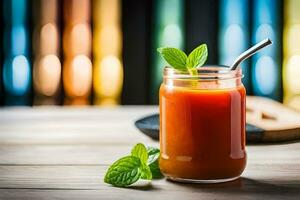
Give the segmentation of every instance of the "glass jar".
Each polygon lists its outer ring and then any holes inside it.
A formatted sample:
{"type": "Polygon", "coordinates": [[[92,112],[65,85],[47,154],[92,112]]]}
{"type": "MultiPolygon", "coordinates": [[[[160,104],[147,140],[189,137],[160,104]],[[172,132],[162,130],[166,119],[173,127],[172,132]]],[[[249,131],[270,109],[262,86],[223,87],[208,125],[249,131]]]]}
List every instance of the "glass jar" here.
{"type": "Polygon", "coordinates": [[[246,92],[241,80],[243,76],[241,69],[231,71],[227,66],[205,66],[197,69],[196,75],[191,75],[186,71],[179,71],[169,67],[164,67],[163,78],[163,82],[160,88],[160,146],[161,150],[160,167],[163,174],[168,178],[172,180],[185,182],[216,183],[234,180],[240,176],[246,165],[245,136],[245,102],[246,92]]]}

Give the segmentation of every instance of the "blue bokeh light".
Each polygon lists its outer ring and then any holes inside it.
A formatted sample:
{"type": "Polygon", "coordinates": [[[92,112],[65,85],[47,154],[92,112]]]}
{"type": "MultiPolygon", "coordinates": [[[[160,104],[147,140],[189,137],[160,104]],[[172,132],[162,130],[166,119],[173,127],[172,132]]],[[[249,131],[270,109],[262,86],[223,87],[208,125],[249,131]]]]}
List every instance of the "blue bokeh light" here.
{"type": "Polygon", "coordinates": [[[30,65],[28,59],[23,55],[18,55],[18,56],[5,60],[3,68],[3,77],[4,87],[7,92],[12,95],[20,96],[25,94],[30,88],[31,75],[30,72],[30,65]]]}
{"type": "Polygon", "coordinates": [[[253,0],[253,27],[252,42],[253,44],[257,43],[266,38],[270,38],[274,43],[265,49],[259,52],[253,56],[252,79],[253,91],[254,95],[260,95],[270,97],[279,100],[281,95],[280,90],[280,79],[281,67],[279,63],[280,57],[280,50],[279,46],[281,40],[279,36],[279,26],[278,28],[279,20],[279,0],[253,0]]]}
{"type": "Polygon", "coordinates": [[[261,94],[265,95],[269,95],[270,94],[274,91],[276,84],[277,79],[276,78],[277,71],[277,67],[275,62],[274,59],[269,56],[261,56],[256,62],[254,66],[255,68],[255,81],[258,87],[257,88],[261,94]]]}
{"type": "MultiPolygon", "coordinates": [[[[219,44],[220,48],[219,52],[220,56],[220,64],[225,65],[231,65],[235,58],[237,57],[245,50],[249,47],[250,38],[248,33],[249,15],[248,8],[249,4],[249,0],[220,0],[220,21],[219,44]]],[[[251,91],[250,84],[250,72],[249,63],[250,62],[246,61],[241,64],[242,71],[243,69],[244,77],[243,82],[249,93],[251,91]]]]}
{"type": "Polygon", "coordinates": [[[26,31],[24,26],[14,26],[12,29],[11,33],[11,37],[12,55],[26,54],[26,49],[28,48],[26,42],[27,42],[26,38],[26,31]]]}

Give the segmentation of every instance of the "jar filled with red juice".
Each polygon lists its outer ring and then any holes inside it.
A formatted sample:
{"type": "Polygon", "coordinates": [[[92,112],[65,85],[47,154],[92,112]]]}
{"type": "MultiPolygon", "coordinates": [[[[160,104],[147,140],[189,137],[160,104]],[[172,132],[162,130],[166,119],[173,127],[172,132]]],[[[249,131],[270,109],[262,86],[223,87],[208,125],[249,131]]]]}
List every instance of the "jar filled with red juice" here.
{"type": "Polygon", "coordinates": [[[239,177],[245,168],[246,162],[245,137],[245,98],[246,92],[241,80],[243,76],[241,69],[231,71],[227,66],[206,66],[196,69],[197,73],[190,74],[186,71],[181,71],[168,67],[164,68],[163,82],[160,88],[160,146],[161,150],[160,165],[161,170],[164,175],[171,180],[187,182],[214,183],[229,181],[233,180],[239,177]]]}

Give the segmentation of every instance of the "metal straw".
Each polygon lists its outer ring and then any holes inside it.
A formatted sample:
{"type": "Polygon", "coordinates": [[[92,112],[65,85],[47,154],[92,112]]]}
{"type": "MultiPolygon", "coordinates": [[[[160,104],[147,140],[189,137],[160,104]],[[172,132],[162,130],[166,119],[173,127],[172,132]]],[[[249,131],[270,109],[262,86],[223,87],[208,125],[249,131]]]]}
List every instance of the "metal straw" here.
{"type": "Polygon", "coordinates": [[[231,66],[231,70],[235,70],[240,64],[242,62],[246,59],[248,58],[260,50],[269,45],[273,43],[272,42],[269,38],[267,38],[250,48],[244,52],[238,57],[236,58],[234,62],[231,66]]]}

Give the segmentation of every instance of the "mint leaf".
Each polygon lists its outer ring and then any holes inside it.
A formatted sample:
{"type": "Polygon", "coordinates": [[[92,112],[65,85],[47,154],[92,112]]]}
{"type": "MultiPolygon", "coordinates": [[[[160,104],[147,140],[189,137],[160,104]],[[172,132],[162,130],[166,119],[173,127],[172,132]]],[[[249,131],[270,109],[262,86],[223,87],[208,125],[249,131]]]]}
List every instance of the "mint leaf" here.
{"type": "Polygon", "coordinates": [[[158,148],[152,147],[147,147],[147,150],[149,157],[147,162],[148,164],[152,174],[152,178],[158,179],[163,177],[163,175],[160,170],[159,166],[159,162],[160,150],[158,148]]]}
{"type": "Polygon", "coordinates": [[[207,46],[206,44],[202,44],[193,50],[189,55],[187,59],[187,63],[186,67],[189,68],[201,67],[206,61],[208,56],[208,51],[207,46]]]}
{"type": "Polygon", "coordinates": [[[136,157],[140,159],[142,163],[145,163],[146,164],[148,159],[148,155],[146,147],[143,144],[139,143],[135,145],[131,152],[131,155],[136,157]]]}
{"type": "Polygon", "coordinates": [[[198,73],[198,71],[197,70],[193,70],[191,69],[196,69],[197,67],[201,67],[206,61],[208,56],[207,44],[202,44],[196,48],[187,56],[184,52],[179,49],[175,48],[167,47],[158,48],[157,50],[169,65],[178,70],[184,70],[188,71],[191,75],[195,75],[195,77],[198,73]]]}
{"type": "Polygon", "coordinates": [[[163,178],[164,176],[161,172],[159,166],[159,162],[157,159],[156,161],[150,164],[149,167],[151,171],[152,175],[152,178],[157,179],[163,178]]]}
{"type": "Polygon", "coordinates": [[[143,144],[139,143],[133,147],[130,156],[123,157],[112,164],[107,171],[104,178],[104,182],[111,184],[118,187],[125,187],[130,185],[134,183],[140,179],[150,180],[154,178],[159,178],[163,177],[159,167],[159,163],[160,151],[158,148],[150,147],[146,148],[143,144]]]}
{"type": "Polygon", "coordinates": [[[156,159],[157,161],[160,155],[160,150],[158,148],[152,147],[147,147],[148,158],[147,163],[148,165],[156,161],[156,159]]]}
{"type": "Polygon", "coordinates": [[[104,182],[120,187],[125,187],[130,185],[139,180],[139,179],[141,175],[141,168],[140,170],[141,163],[140,159],[134,156],[127,156],[118,160],[114,163],[112,165],[108,170],[105,175],[104,182]]]}
{"type": "Polygon", "coordinates": [[[141,173],[141,177],[142,179],[151,180],[152,178],[152,174],[151,170],[149,166],[143,163],[142,163],[140,167],[141,173]]]}
{"type": "Polygon", "coordinates": [[[182,51],[180,49],[168,47],[164,47],[166,48],[158,48],[157,50],[166,61],[166,62],[174,68],[177,69],[186,69],[187,57],[187,55],[182,51]]]}

